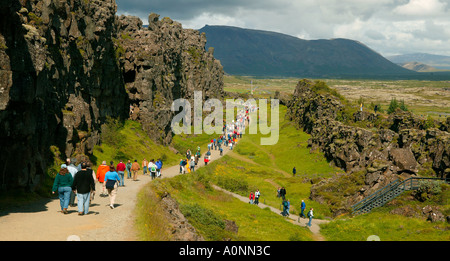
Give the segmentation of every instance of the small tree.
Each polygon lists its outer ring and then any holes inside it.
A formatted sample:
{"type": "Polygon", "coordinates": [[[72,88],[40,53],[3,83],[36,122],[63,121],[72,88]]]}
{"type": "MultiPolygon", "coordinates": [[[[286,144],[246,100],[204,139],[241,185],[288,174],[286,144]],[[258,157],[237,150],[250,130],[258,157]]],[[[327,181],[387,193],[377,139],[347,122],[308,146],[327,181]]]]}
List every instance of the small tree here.
{"type": "Polygon", "coordinates": [[[403,99],[400,103],[399,108],[404,111],[408,111],[408,109],[405,104],[404,100],[403,99]]]}
{"type": "Polygon", "coordinates": [[[391,99],[391,101],[387,111],[388,113],[389,114],[390,114],[396,111],[396,110],[399,106],[397,101],[396,98],[392,98],[394,99],[391,99]]]}
{"type": "Polygon", "coordinates": [[[388,110],[387,109],[388,114],[390,114],[396,111],[397,109],[398,108],[404,111],[408,111],[408,109],[403,99],[400,103],[395,99],[397,98],[392,98],[388,110]]]}

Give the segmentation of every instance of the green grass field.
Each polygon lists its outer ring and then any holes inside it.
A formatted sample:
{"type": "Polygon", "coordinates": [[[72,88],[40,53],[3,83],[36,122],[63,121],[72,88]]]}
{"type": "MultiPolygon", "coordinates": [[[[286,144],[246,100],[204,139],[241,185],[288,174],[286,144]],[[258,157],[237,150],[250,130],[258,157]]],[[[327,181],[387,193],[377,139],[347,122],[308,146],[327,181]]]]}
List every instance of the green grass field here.
{"type": "MultiPolygon", "coordinates": [[[[211,183],[245,197],[258,188],[261,192],[260,202],[281,210],[281,199],[277,197],[276,191],[278,187],[285,187],[291,204],[291,213],[299,215],[300,201],[304,199],[308,208],[313,207],[317,219],[330,219],[331,215],[330,206],[312,201],[309,197],[312,181],[316,182],[320,179],[342,174],[342,171],[330,165],[319,152],[311,153],[307,145],[308,135],[295,128],[292,123],[284,119],[287,108],[280,106],[280,136],[277,144],[270,146],[260,145],[261,134],[246,134],[229,154],[203,168],[198,169],[195,175],[178,176],[169,180],[156,180],[147,188],[140,202],[148,206],[141,208],[139,225],[143,240],[168,240],[171,235],[161,231],[165,228],[161,210],[156,203],[159,199],[157,195],[167,191],[177,200],[183,213],[206,240],[219,241],[225,238],[243,241],[278,241],[293,240],[306,241],[313,240],[310,232],[287,221],[282,217],[266,209],[260,209],[212,189],[211,183]],[[233,220],[240,229],[237,235],[224,230],[224,220],[233,220]],[[297,167],[297,174],[293,177],[292,172],[293,165],[297,167]]],[[[347,215],[336,218],[329,223],[321,226],[321,234],[328,241],[366,241],[370,235],[376,235],[385,241],[449,241],[449,225],[443,222],[433,223],[420,219],[391,214],[392,206],[386,206],[365,215],[354,217],[347,215]]],[[[443,210],[448,209],[448,189],[438,196],[439,200],[422,203],[421,208],[427,204],[440,205],[443,210]]],[[[192,143],[199,146],[204,138],[208,144],[210,137],[194,136],[192,143]]],[[[404,195],[401,202],[396,204],[401,206],[415,203],[409,200],[410,195],[404,195]]],[[[190,137],[183,137],[185,144],[189,144],[190,137]]]]}
{"type": "MultiPolygon", "coordinates": [[[[210,182],[215,183],[216,178],[214,173],[220,171],[224,164],[225,159],[212,162],[207,168],[199,168],[194,175],[181,175],[170,179],[156,180],[149,185],[149,189],[156,194],[167,192],[176,199],[183,213],[189,221],[206,240],[217,241],[228,239],[235,241],[284,241],[295,240],[308,241],[312,240],[312,234],[307,228],[298,226],[286,221],[283,217],[275,214],[269,210],[245,203],[231,196],[213,189],[210,182]],[[225,220],[234,221],[238,227],[238,234],[225,230],[225,220]]],[[[153,213],[146,218],[141,218],[141,224],[148,224],[140,227],[142,235],[145,235],[145,240],[165,240],[171,236],[166,233],[155,233],[154,230],[159,228],[164,221],[157,218],[161,213],[157,206],[153,205],[147,208],[140,208],[140,217],[153,213]]],[[[140,202],[148,199],[147,193],[143,195],[140,202]]]]}

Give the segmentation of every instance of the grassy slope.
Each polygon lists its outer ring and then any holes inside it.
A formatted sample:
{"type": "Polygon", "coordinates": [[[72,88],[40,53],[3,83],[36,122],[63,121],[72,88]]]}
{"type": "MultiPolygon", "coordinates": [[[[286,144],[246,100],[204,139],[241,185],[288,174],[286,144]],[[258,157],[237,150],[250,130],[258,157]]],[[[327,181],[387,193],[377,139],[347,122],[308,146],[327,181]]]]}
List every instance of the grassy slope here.
{"type": "Polygon", "coordinates": [[[168,166],[177,164],[179,157],[174,154],[169,148],[157,144],[152,140],[148,136],[142,129],[140,123],[129,120],[124,122],[124,126],[117,130],[118,134],[122,138],[120,144],[116,144],[112,145],[104,143],[99,146],[95,146],[93,155],[91,159],[95,168],[104,160],[108,163],[113,160],[116,165],[121,159],[125,162],[130,159],[132,163],[136,159],[140,165],[144,158],[148,160],[161,158],[164,159],[164,164],[168,166]]]}
{"type": "MultiPolygon", "coordinates": [[[[235,240],[279,241],[290,240],[312,240],[311,232],[287,222],[281,217],[267,210],[262,210],[254,206],[249,205],[210,188],[210,181],[236,193],[246,196],[257,188],[262,192],[261,202],[279,208],[281,200],[276,197],[276,187],[281,186],[287,187],[287,198],[291,200],[291,212],[298,214],[300,201],[304,199],[309,207],[314,207],[317,218],[323,218],[329,215],[328,207],[308,200],[311,183],[303,181],[316,177],[328,177],[335,174],[338,170],[331,167],[320,154],[311,154],[306,146],[308,135],[296,130],[292,124],[281,117],[279,143],[273,146],[261,146],[259,142],[262,135],[245,135],[232,153],[196,172],[196,176],[190,175],[179,176],[169,180],[157,180],[139,193],[137,226],[143,240],[170,240],[170,230],[163,217],[162,211],[157,204],[158,200],[157,194],[167,190],[178,201],[183,212],[200,233],[208,240],[221,240],[226,237],[235,240]],[[226,219],[234,221],[240,227],[237,235],[231,234],[223,229],[223,222],[226,219]],[[294,162],[297,169],[296,177],[292,176],[292,166],[294,162]]],[[[323,226],[321,232],[328,240],[366,240],[369,235],[378,235],[384,241],[421,240],[449,240],[448,224],[434,224],[418,219],[389,214],[387,206],[370,214],[349,219],[340,219],[323,226]]],[[[141,157],[147,156],[146,149],[152,148],[152,155],[167,155],[169,166],[177,163],[180,155],[175,155],[165,147],[159,146],[146,139],[139,140],[145,136],[135,122],[127,122],[121,132],[127,136],[127,147],[140,153],[141,157]],[[130,143],[141,144],[134,148],[130,147],[130,143]]],[[[174,148],[190,148],[193,152],[200,144],[203,152],[211,136],[207,135],[174,136],[174,148]]],[[[115,149],[102,145],[101,149],[96,147],[96,157],[107,160],[115,157],[115,149]]],[[[280,114],[284,116],[285,108],[281,107],[280,114]]]]}
{"type": "MultiPolygon", "coordinates": [[[[223,167],[223,159],[209,164],[207,168],[201,168],[196,171],[195,175],[185,175],[177,176],[171,179],[156,180],[149,185],[152,191],[156,191],[156,194],[167,191],[176,199],[179,204],[182,211],[189,221],[206,240],[220,241],[225,238],[229,238],[240,241],[277,241],[298,240],[307,241],[312,240],[312,235],[307,229],[285,221],[283,217],[277,215],[266,209],[261,209],[256,206],[244,203],[226,194],[213,190],[210,185],[210,182],[214,182],[214,176],[220,172],[223,167]],[[234,221],[238,227],[238,233],[234,234],[224,230],[224,219],[234,221]]],[[[146,240],[164,240],[171,237],[166,233],[164,234],[151,232],[160,227],[160,223],[152,216],[161,216],[161,211],[156,204],[149,209],[141,208],[141,215],[150,212],[154,213],[141,224],[146,222],[147,226],[140,228],[146,240]]],[[[141,199],[148,198],[147,194],[143,194],[141,199]]],[[[153,199],[157,200],[157,196],[153,199]]]]}

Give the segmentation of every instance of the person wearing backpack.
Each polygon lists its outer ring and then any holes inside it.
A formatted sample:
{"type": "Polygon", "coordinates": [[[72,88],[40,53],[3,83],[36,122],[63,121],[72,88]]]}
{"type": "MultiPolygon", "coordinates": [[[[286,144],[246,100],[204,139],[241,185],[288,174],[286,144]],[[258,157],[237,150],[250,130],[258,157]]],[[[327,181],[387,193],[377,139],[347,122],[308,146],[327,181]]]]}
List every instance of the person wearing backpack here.
{"type": "Polygon", "coordinates": [[[152,180],[156,178],[156,171],[157,167],[156,164],[155,164],[153,159],[152,159],[149,164],[148,167],[149,170],[151,174],[151,178],[152,180]]]}
{"type": "Polygon", "coordinates": [[[282,214],[281,212],[282,216],[286,216],[287,212],[286,211],[287,206],[287,202],[284,198],[282,202],[283,209],[282,214]]]}
{"type": "Polygon", "coordinates": [[[309,219],[309,221],[307,225],[310,227],[311,227],[312,218],[314,217],[313,212],[313,208],[311,208],[309,212],[308,211],[307,215],[309,219]]]}
{"type": "Polygon", "coordinates": [[[109,170],[105,175],[105,182],[104,182],[106,189],[107,189],[110,200],[110,208],[114,210],[114,204],[117,192],[118,183],[120,183],[120,178],[113,165],[111,165],[109,170]]]}

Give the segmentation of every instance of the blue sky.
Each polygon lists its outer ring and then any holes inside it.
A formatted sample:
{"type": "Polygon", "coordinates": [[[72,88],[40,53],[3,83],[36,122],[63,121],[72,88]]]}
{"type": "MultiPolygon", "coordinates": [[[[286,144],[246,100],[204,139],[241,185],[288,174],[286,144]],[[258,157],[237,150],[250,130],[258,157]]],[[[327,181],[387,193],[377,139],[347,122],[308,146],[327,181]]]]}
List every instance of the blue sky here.
{"type": "Polygon", "coordinates": [[[344,38],[360,41],[372,49],[385,56],[412,53],[427,53],[450,56],[450,0],[295,0],[248,0],[244,1],[230,0],[116,0],[119,14],[139,16],[145,25],[149,14],[153,12],[158,14],[162,17],[168,17],[183,24],[183,28],[199,29],[206,25],[227,25],[253,29],[273,31],[287,34],[308,40],[319,39],[344,38]]]}

